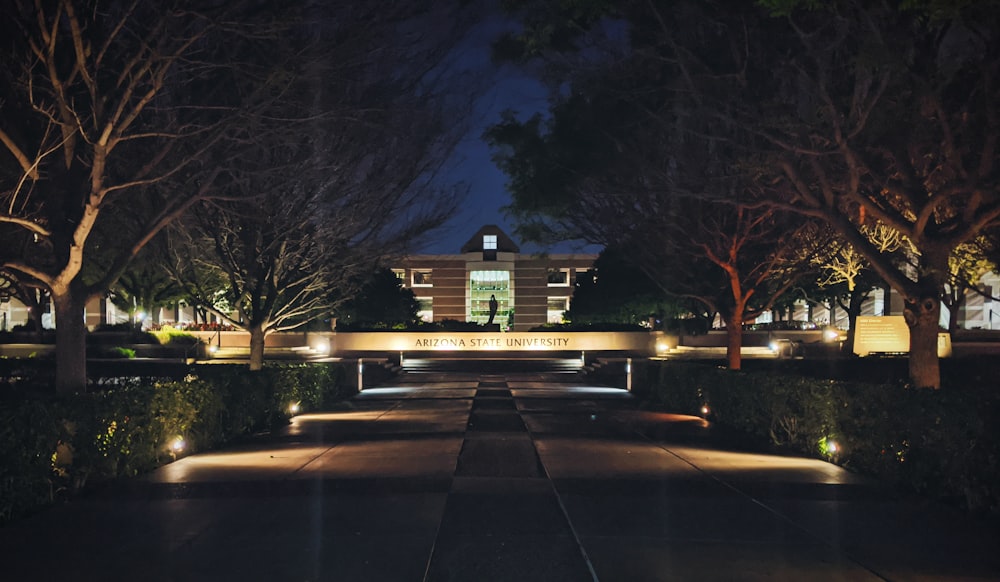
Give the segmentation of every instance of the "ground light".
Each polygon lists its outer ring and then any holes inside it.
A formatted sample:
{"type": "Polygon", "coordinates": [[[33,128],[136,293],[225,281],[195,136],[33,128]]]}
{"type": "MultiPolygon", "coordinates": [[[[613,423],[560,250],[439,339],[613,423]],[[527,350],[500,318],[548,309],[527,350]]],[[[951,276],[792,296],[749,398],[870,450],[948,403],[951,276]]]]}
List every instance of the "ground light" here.
{"type": "Polygon", "coordinates": [[[706,404],[701,407],[700,411],[703,417],[704,416],[708,416],[710,412],[710,407],[706,404]]]}
{"type": "Polygon", "coordinates": [[[176,459],[180,455],[184,453],[187,445],[185,439],[181,436],[176,436],[168,445],[168,449],[172,458],[176,459]]]}
{"type": "Polygon", "coordinates": [[[293,416],[298,414],[301,410],[301,401],[292,403],[288,407],[288,412],[293,416]]]}
{"type": "Polygon", "coordinates": [[[821,454],[825,457],[830,458],[838,456],[842,451],[840,445],[830,437],[822,437],[818,443],[818,447],[821,454]]]}

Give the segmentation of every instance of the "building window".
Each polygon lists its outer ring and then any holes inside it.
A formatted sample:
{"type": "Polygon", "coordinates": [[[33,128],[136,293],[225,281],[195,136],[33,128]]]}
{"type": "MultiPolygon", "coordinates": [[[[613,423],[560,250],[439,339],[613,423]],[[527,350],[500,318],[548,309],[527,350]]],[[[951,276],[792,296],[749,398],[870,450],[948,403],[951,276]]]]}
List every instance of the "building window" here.
{"type": "Polygon", "coordinates": [[[471,271],[470,276],[469,301],[467,307],[467,321],[485,324],[489,319],[491,297],[495,297],[497,304],[497,311],[492,323],[499,324],[502,328],[506,328],[510,325],[513,314],[513,291],[511,287],[510,271],[493,270],[489,271],[471,271]]]}
{"type": "Polygon", "coordinates": [[[570,286],[570,269],[565,268],[563,269],[549,269],[547,277],[548,286],[570,286]]]}
{"type": "Polygon", "coordinates": [[[413,287],[429,287],[433,286],[432,275],[432,270],[428,269],[413,269],[411,275],[411,283],[413,287]]]}
{"type": "Polygon", "coordinates": [[[483,235],[483,250],[497,250],[497,235],[483,235]]]}
{"type": "Polygon", "coordinates": [[[428,322],[433,322],[433,298],[417,298],[418,306],[417,316],[421,321],[428,322]]]}
{"type": "Polygon", "coordinates": [[[393,273],[399,281],[401,286],[405,286],[406,282],[405,269],[392,269],[393,273]]]}
{"type": "Polygon", "coordinates": [[[547,301],[547,322],[556,324],[564,322],[564,318],[565,312],[569,309],[570,299],[569,297],[549,297],[547,301]]]}

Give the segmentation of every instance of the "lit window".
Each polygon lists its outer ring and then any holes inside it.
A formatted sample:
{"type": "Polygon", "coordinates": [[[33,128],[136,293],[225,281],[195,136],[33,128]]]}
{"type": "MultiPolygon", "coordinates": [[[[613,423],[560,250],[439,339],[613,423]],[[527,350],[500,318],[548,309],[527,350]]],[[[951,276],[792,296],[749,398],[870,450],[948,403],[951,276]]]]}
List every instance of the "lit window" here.
{"type": "Polygon", "coordinates": [[[497,250],[497,235],[483,235],[483,250],[497,250]]]}
{"type": "Polygon", "coordinates": [[[424,270],[414,269],[412,272],[411,282],[413,287],[429,287],[433,285],[432,278],[432,271],[429,269],[424,270]]]}
{"type": "Polygon", "coordinates": [[[433,298],[417,298],[418,306],[419,304],[417,315],[420,320],[426,322],[433,322],[433,298]]]}
{"type": "Polygon", "coordinates": [[[548,286],[570,286],[570,270],[566,268],[564,269],[549,269],[547,277],[548,286]]]}
{"type": "Polygon", "coordinates": [[[570,297],[549,297],[547,301],[547,323],[563,323],[565,311],[569,309],[570,297]]]}
{"type": "Polygon", "coordinates": [[[495,299],[497,307],[493,323],[498,324],[505,328],[510,324],[514,308],[514,300],[509,271],[493,270],[487,271],[470,271],[470,285],[467,297],[467,310],[466,315],[467,321],[472,321],[483,324],[488,322],[491,309],[491,299],[495,299]]]}
{"type": "Polygon", "coordinates": [[[400,282],[401,285],[405,285],[405,269],[392,269],[393,273],[400,282]]]}

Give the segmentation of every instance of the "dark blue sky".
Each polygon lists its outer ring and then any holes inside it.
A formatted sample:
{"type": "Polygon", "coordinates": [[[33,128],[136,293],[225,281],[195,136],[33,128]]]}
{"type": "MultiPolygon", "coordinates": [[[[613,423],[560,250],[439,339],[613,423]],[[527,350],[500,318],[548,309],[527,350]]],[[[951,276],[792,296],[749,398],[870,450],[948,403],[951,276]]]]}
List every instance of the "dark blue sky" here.
{"type": "MultiPolygon", "coordinates": [[[[454,254],[482,225],[495,224],[517,240],[513,232],[513,224],[506,219],[501,208],[511,202],[505,187],[506,177],[492,162],[490,148],[482,139],[483,131],[490,125],[498,121],[503,110],[514,109],[524,118],[547,109],[547,89],[539,82],[511,66],[497,68],[490,61],[490,45],[510,24],[497,18],[486,21],[474,30],[469,41],[461,49],[462,66],[476,73],[489,73],[490,77],[483,95],[478,99],[471,127],[447,165],[450,169],[442,181],[447,184],[466,183],[469,187],[469,195],[460,212],[439,230],[430,236],[417,252],[435,254],[454,254]]],[[[544,249],[518,241],[523,252],[599,252],[599,248],[592,246],[585,247],[579,243],[564,243],[552,248],[544,249]]]]}

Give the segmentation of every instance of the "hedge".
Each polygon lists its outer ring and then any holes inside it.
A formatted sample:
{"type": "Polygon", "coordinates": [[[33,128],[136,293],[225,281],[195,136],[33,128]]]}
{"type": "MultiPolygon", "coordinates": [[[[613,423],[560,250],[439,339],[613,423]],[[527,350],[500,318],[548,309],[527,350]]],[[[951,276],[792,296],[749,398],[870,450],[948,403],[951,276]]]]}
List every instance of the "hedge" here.
{"type": "Polygon", "coordinates": [[[102,380],[91,393],[58,398],[47,391],[7,385],[0,392],[0,523],[73,495],[89,484],[139,475],[175,458],[171,443],[183,438],[185,453],[207,450],[251,433],[285,424],[290,416],[290,404],[297,404],[301,410],[321,410],[354,394],[355,385],[342,364],[289,364],[268,366],[256,374],[241,366],[219,365],[196,367],[196,373],[180,381],[150,378],[119,378],[102,380]]]}
{"type": "Polygon", "coordinates": [[[1000,394],[987,382],[955,383],[939,390],[915,389],[903,383],[878,384],[807,377],[774,372],[750,373],[685,362],[650,362],[637,365],[635,384],[648,406],[697,415],[707,406],[709,419],[723,426],[733,428],[763,444],[768,444],[823,458],[920,495],[956,503],[974,511],[1000,513],[1000,394]]]}

